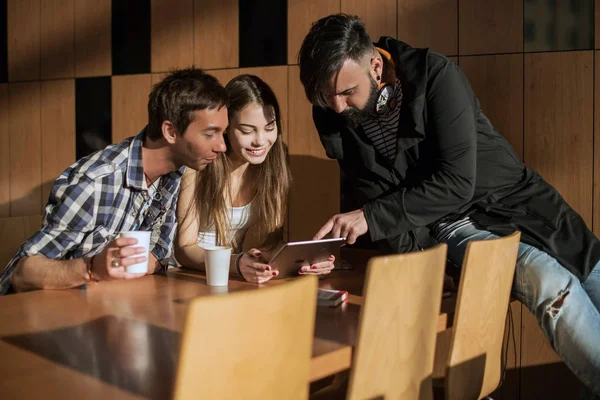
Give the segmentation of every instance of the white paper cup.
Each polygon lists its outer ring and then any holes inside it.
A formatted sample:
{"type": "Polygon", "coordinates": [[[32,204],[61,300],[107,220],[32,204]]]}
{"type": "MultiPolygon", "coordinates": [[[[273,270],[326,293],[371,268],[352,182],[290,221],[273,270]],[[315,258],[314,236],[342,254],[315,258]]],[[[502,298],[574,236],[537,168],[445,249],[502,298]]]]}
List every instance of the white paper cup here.
{"type": "Polygon", "coordinates": [[[125,231],[120,233],[120,237],[135,238],[138,242],[137,244],[125,247],[145,247],[145,253],[135,254],[125,258],[138,257],[142,256],[146,257],[146,261],[128,266],[125,268],[128,273],[148,273],[149,246],[150,246],[151,231],[125,231]]]}
{"type": "Polygon", "coordinates": [[[207,284],[211,286],[224,286],[228,285],[229,275],[229,270],[231,254],[232,249],[229,247],[217,246],[215,247],[210,247],[204,248],[205,260],[205,268],[207,280],[207,284]]]}

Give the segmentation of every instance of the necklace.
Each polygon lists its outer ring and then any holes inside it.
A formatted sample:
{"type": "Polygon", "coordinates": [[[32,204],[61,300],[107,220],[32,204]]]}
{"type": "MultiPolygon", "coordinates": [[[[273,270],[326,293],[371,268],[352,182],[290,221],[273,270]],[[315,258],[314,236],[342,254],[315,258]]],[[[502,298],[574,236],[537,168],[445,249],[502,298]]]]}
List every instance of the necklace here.
{"type": "Polygon", "coordinates": [[[153,183],[151,180],[145,172],[144,173],[145,177],[147,180],[147,182],[151,182],[151,184],[148,190],[149,192],[151,188],[154,192],[151,198],[155,201],[160,201],[162,200],[162,196],[160,192],[156,186],[155,186],[160,179],[161,178],[156,179],[153,183]]]}

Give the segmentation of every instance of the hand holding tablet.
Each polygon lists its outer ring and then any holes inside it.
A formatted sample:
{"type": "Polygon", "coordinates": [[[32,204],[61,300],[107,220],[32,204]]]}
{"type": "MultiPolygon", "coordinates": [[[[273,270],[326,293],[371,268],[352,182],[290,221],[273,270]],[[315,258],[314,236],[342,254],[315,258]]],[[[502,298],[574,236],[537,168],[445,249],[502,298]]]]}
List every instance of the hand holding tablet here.
{"type": "Polygon", "coordinates": [[[286,243],[274,253],[268,264],[271,268],[279,271],[279,275],[273,279],[278,279],[298,276],[298,272],[302,267],[306,267],[310,268],[312,265],[327,261],[331,261],[330,256],[336,252],[339,247],[343,246],[346,242],[346,238],[335,238],[331,239],[325,239],[286,243]]]}

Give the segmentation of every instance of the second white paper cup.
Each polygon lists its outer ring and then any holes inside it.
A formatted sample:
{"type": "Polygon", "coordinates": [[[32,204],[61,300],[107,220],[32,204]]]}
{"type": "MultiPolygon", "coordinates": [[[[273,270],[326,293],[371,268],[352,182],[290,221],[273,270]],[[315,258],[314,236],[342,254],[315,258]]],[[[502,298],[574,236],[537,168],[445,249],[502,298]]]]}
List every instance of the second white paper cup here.
{"type": "Polygon", "coordinates": [[[207,280],[207,284],[211,286],[224,286],[228,285],[229,275],[229,270],[231,254],[232,249],[229,247],[217,246],[215,247],[210,247],[204,248],[205,260],[205,268],[207,280]]]}

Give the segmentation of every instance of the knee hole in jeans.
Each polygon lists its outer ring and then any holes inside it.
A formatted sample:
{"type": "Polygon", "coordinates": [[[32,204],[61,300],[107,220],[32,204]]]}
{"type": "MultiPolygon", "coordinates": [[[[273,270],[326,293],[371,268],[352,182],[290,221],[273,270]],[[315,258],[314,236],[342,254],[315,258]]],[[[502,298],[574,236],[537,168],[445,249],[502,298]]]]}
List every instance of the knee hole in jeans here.
{"type": "Polygon", "coordinates": [[[558,316],[561,309],[564,304],[565,300],[569,294],[570,293],[569,289],[565,289],[560,291],[558,295],[546,309],[546,310],[551,316],[551,317],[555,318],[558,316]]]}

